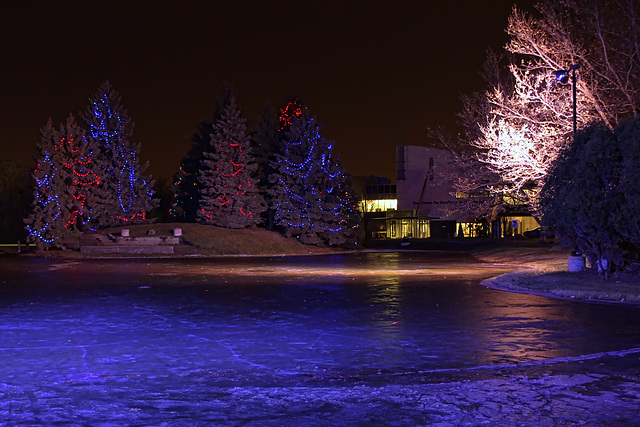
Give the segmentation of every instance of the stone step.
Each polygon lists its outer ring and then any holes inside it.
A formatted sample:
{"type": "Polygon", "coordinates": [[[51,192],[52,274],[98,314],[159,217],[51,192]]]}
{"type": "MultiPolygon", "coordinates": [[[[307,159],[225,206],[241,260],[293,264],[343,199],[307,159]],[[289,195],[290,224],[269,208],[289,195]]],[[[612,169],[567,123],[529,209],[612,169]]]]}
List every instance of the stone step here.
{"type": "Polygon", "coordinates": [[[162,236],[148,236],[146,237],[115,237],[115,244],[120,245],[136,245],[140,246],[161,245],[175,245],[180,244],[180,237],[162,236]]]}
{"type": "Polygon", "coordinates": [[[120,253],[139,254],[174,254],[174,247],[170,245],[120,245],[114,244],[116,245],[98,245],[80,246],[80,253],[89,255],[98,254],[120,253]]]}

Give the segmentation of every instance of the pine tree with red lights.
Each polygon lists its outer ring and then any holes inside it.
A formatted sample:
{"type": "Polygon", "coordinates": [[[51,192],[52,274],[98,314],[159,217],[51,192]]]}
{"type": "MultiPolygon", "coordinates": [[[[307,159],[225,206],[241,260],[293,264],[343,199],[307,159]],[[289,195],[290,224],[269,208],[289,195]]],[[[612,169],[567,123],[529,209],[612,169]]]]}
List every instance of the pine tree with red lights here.
{"type": "Polygon", "coordinates": [[[210,145],[209,150],[203,153],[204,157],[199,174],[199,182],[200,204],[198,214],[198,221],[205,224],[209,224],[227,228],[242,228],[258,224],[262,220],[261,215],[265,208],[264,197],[260,194],[256,181],[252,176],[257,168],[257,164],[251,155],[251,144],[246,127],[246,121],[242,116],[236,104],[235,96],[232,95],[220,118],[214,123],[210,139],[210,145]]]}
{"type": "Polygon", "coordinates": [[[104,206],[108,206],[107,210],[100,218],[100,226],[116,225],[130,223],[139,223],[146,222],[146,213],[158,204],[153,198],[153,181],[150,177],[141,175],[149,164],[139,164],[140,145],[129,141],[133,133],[134,125],[126,110],[121,104],[120,94],[111,87],[110,82],[105,82],[89,100],[89,105],[82,115],[87,131],[87,136],[96,141],[97,155],[104,169],[104,179],[99,187],[106,190],[109,195],[109,199],[104,201],[104,206]]]}
{"type": "Polygon", "coordinates": [[[32,175],[36,184],[34,196],[32,213],[25,221],[30,240],[40,249],[47,249],[52,246],[61,247],[72,242],[83,231],[90,228],[95,221],[93,213],[97,210],[100,178],[93,158],[95,151],[90,139],[86,138],[85,131],[77,123],[71,114],[56,132],[50,119],[41,131],[41,140],[37,147],[39,155],[37,166],[32,175]]]}
{"type": "Polygon", "coordinates": [[[93,139],[87,138],[85,132],[76,121],[74,117],[70,115],[65,126],[61,126],[57,139],[63,144],[62,150],[64,154],[63,169],[67,176],[66,183],[68,196],[67,207],[69,211],[66,227],[73,228],[79,232],[98,229],[100,222],[100,214],[105,211],[104,202],[110,197],[100,185],[106,174],[98,160],[98,150],[93,139]]]}
{"type": "Polygon", "coordinates": [[[205,152],[209,151],[212,127],[219,119],[234,93],[232,86],[225,83],[221,87],[215,101],[215,110],[211,120],[202,120],[196,124],[197,131],[190,137],[191,147],[181,161],[179,169],[174,175],[174,186],[176,190],[172,202],[170,213],[172,217],[185,222],[197,222],[200,203],[200,189],[199,178],[201,167],[205,152]]]}
{"type": "Polygon", "coordinates": [[[290,102],[281,112],[281,130],[284,134],[276,160],[272,165],[274,172],[270,177],[271,186],[268,191],[270,198],[270,207],[275,213],[275,222],[286,237],[297,237],[302,243],[316,245],[342,245],[356,240],[357,223],[352,219],[357,218],[357,203],[354,202],[349,183],[339,161],[333,154],[333,142],[326,140],[321,134],[321,127],[315,118],[311,116],[307,108],[298,102],[290,102]]]}

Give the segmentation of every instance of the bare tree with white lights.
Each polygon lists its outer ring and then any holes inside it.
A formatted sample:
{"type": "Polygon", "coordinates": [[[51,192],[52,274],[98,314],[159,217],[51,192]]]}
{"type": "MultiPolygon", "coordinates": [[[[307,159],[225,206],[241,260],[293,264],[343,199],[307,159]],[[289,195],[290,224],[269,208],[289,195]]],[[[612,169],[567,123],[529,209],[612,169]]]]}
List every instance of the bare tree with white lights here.
{"type": "Polygon", "coordinates": [[[637,115],[640,109],[640,21],[637,1],[630,0],[557,0],[537,4],[538,14],[526,14],[515,8],[509,19],[507,31],[511,39],[506,48],[506,57],[509,63],[507,75],[499,76],[497,60],[493,59],[494,67],[485,74],[490,88],[486,92],[463,98],[465,109],[461,116],[466,133],[466,143],[474,148],[477,159],[488,167],[489,173],[500,178],[496,183],[493,177],[485,180],[491,192],[508,194],[529,205],[534,214],[538,213],[538,196],[551,165],[560,151],[571,138],[575,119],[579,128],[597,119],[612,128],[623,118],[637,115]],[[571,85],[562,85],[556,78],[556,70],[567,70],[572,65],[579,66],[576,81],[576,116],[571,108],[574,101],[571,85]]]}

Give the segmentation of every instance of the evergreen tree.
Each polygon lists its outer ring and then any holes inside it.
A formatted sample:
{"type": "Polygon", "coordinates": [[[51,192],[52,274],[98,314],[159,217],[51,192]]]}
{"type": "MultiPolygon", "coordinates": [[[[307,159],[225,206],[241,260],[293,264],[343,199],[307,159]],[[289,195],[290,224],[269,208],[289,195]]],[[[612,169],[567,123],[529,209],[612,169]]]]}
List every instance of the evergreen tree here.
{"type": "Polygon", "coordinates": [[[210,136],[213,126],[220,117],[233,95],[233,90],[230,84],[223,83],[215,103],[215,110],[211,120],[202,120],[196,124],[197,131],[190,137],[191,147],[182,160],[179,169],[174,176],[174,182],[175,192],[170,213],[175,218],[187,222],[196,222],[200,205],[199,176],[201,167],[205,152],[209,151],[210,143],[210,136]]]}
{"type": "Polygon", "coordinates": [[[353,189],[351,178],[342,167],[338,160],[336,160],[336,166],[343,172],[337,181],[337,185],[332,193],[337,200],[338,206],[338,220],[335,227],[330,231],[326,232],[325,241],[330,245],[338,245],[350,247],[358,247],[360,239],[358,233],[362,220],[359,207],[360,201],[353,189]]]}
{"type": "Polygon", "coordinates": [[[10,158],[0,159],[0,242],[13,242],[20,241],[24,242],[27,235],[24,226],[24,218],[28,215],[31,210],[31,203],[33,199],[33,182],[30,176],[30,170],[25,166],[16,162],[10,158]]]}
{"type": "Polygon", "coordinates": [[[33,173],[33,178],[36,184],[34,192],[32,213],[25,220],[26,227],[29,234],[29,241],[36,244],[38,249],[44,249],[55,243],[63,237],[58,231],[64,232],[64,220],[62,210],[63,206],[59,199],[59,194],[63,188],[64,179],[58,171],[58,167],[61,163],[59,154],[56,149],[55,131],[51,119],[45,125],[41,130],[41,140],[37,146],[38,156],[37,165],[33,173]]]}
{"type": "Polygon", "coordinates": [[[41,131],[41,140],[37,147],[39,155],[38,162],[33,174],[35,185],[32,213],[25,221],[30,241],[36,244],[39,249],[46,249],[51,246],[62,247],[66,244],[73,242],[76,237],[94,221],[95,200],[99,198],[100,192],[99,188],[100,178],[94,166],[93,157],[94,151],[90,141],[85,135],[85,131],[77,124],[73,116],[69,116],[65,123],[56,132],[50,119],[41,131]]]}
{"type": "Polygon", "coordinates": [[[270,206],[275,212],[275,222],[287,237],[296,236],[302,243],[315,245],[330,244],[343,244],[348,240],[355,239],[355,223],[357,203],[353,199],[346,176],[338,160],[333,158],[333,143],[326,140],[321,136],[320,127],[315,118],[311,117],[307,109],[289,102],[280,115],[281,130],[285,132],[276,160],[272,165],[274,171],[270,177],[271,186],[268,192],[270,196],[270,206]]]}
{"type": "Polygon", "coordinates": [[[624,202],[621,209],[612,211],[613,221],[619,233],[625,241],[632,245],[635,253],[633,257],[636,259],[640,258],[640,167],[640,118],[635,118],[623,122],[615,129],[615,133],[622,146],[623,157],[623,161],[620,167],[621,172],[620,191],[624,198],[624,202]]]}
{"type": "MultiPolygon", "coordinates": [[[[261,113],[257,124],[257,128],[251,138],[252,146],[252,152],[258,166],[255,177],[257,181],[260,191],[264,196],[268,205],[270,197],[267,191],[269,184],[269,176],[274,172],[271,166],[275,160],[275,156],[278,151],[280,142],[279,123],[277,112],[271,103],[267,101],[261,113]]],[[[267,229],[273,229],[273,210],[269,209],[265,211],[264,219],[267,229]]]]}
{"type": "Polygon", "coordinates": [[[61,151],[64,157],[61,169],[65,172],[66,196],[66,206],[69,211],[66,227],[81,232],[98,228],[100,221],[99,217],[103,201],[109,197],[100,186],[104,172],[101,168],[101,163],[94,161],[97,157],[97,150],[95,146],[95,140],[86,137],[85,132],[71,114],[67,119],[66,126],[61,126],[56,139],[62,144],[61,151]]]}
{"type": "Polygon", "coordinates": [[[550,226],[566,240],[577,246],[588,258],[592,268],[600,270],[606,277],[609,272],[621,270],[631,262],[636,262],[640,257],[640,191],[638,187],[640,176],[638,165],[640,161],[640,118],[624,120],[612,130],[602,122],[593,122],[578,132],[575,139],[563,150],[552,166],[548,179],[541,193],[540,205],[544,215],[544,224],[550,226]]]}
{"type": "Polygon", "coordinates": [[[236,105],[235,96],[232,95],[220,118],[215,123],[210,138],[210,146],[203,154],[204,158],[198,176],[200,199],[200,204],[198,214],[198,222],[215,225],[227,228],[241,228],[258,224],[261,220],[261,214],[265,208],[264,200],[255,181],[252,177],[258,166],[251,156],[251,145],[249,136],[247,135],[246,122],[236,105]]]}
{"type": "Polygon", "coordinates": [[[164,223],[171,222],[173,218],[171,214],[172,202],[175,192],[175,188],[172,181],[165,178],[156,179],[154,186],[154,194],[158,201],[158,206],[151,211],[150,214],[157,222],[164,223]]]}
{"type": "Polygon", "coordinates": [[[622,236],[617,232],[616,213],[624,208],[625,202],[619,186],[625,146],[611,129],[601,122],[594,122],[577,133],[576,137],[555,161],[541,193],[540,205],[543,212],[544,224],[549,226],[565,238],[571,240],[588,258],[592,267],[598,266],[607,274],[613,265],[621,266],[623,262],[623,252],[620,245],[622,236]],[[609,260],[606,266],[602,263],[603,259],[609,260]]]}
{"type": "Polygon", "coordinates": [[[88,136],[96,141],[97,155],[102,164],[105,179],[101,183],[101,188],[106,189],[109,196],[102,204],[104,211],[100,216],[100,226],[145,222],[147,212],[153,208],[157,203],[153,198],[153,182],[150,177],[141,175],[149,164],[140,165],[138,159],[141,145],[129,141],[133,133],[134,124],[123,106],[119,95],[106,81],[90,99],[90,103],[82,117],[88,130],[88,136]]]}
{"type": "Polygon", "coordinates": [[[198,207],[200,203],[199,182],[199,174],[202,161],[204,157],[203,154],[207,150],[210,143],[210,133],[214,122],[202,121],[196,124],[197,130],[190,138],[191,144],[191,148],[183,158],[180,166],[174,177],[174,181],[175,193],[173,199],[171,211],[171,216],[179,220],[187,222],[195,222],[197,217],[198,207]]]}

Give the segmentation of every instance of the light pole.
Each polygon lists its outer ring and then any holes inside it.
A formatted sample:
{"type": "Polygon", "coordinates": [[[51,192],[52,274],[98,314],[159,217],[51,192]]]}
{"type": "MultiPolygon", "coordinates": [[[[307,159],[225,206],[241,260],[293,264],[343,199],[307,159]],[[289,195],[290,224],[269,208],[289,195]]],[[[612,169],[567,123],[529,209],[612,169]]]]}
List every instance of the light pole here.
{"type": "Polygon", "coordinates": [[[572,81],[573,97],[573,131],[574,139],[577,131],[577,116],[576,93],[576,86],[577,78],[576,71],[580,68],[580,64],[575,64],[570,66],[568,70],[561,70],[555,71],[556,80],[562,84],[566,84],[569,80],[570,77],[572,81]]]}

